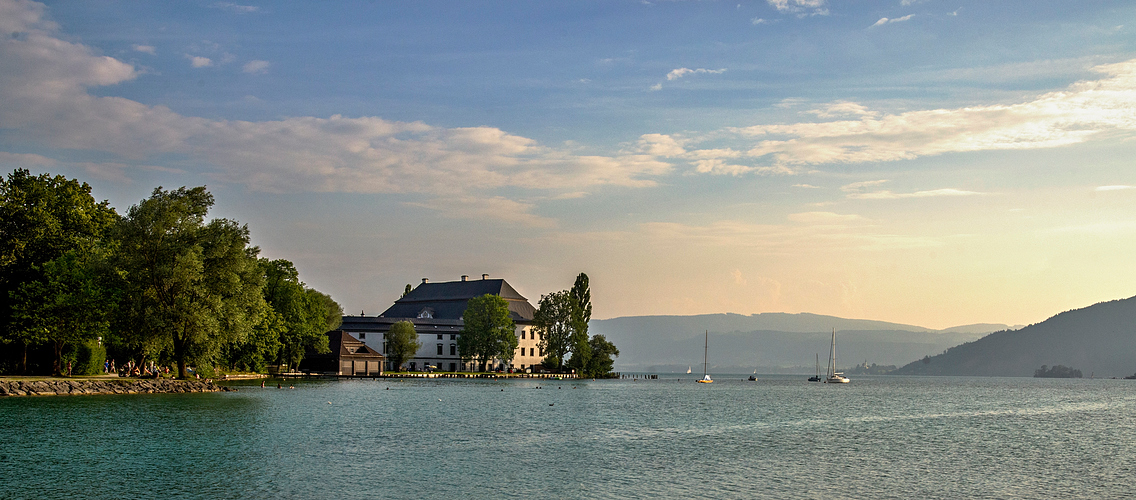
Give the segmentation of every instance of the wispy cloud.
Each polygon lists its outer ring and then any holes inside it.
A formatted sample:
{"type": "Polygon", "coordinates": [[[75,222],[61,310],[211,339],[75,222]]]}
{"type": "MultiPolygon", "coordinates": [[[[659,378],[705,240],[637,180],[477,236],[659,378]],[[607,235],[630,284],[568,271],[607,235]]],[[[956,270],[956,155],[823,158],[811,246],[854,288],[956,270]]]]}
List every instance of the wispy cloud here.
{"type": "Polygon", "coordinates": [[[884,17],[880,19],[870,27],[875,27],[888,24],[907,21],[913,18],[915,16],[910,14],[905,16],[897,18],[890,18],[884,17]]]}
{"type": "Polygon", "coordinates": [[[992,150],[1049,148],[1083,143],[1102,133],[1117,132],[1136,132],[1136,108],[1130,104],[1136,101],[1136,60],[1098,66],[1092,70],[1105,75],[1103,79],[1079,82],[1062,91],[1046,93],[1023,103],[912,111],[896,114],[875,113],[863,108],[855,108],[864,114],[856,119],[811,123],[760,125],[725,130],[740,137],[761,139],[748,150],[749,156],[766,158],[776,163],[789,164],[859,163],[903,160],[948,153],[992,150]]]}
{"type": "Polygon", "coordinates": [[[261,9],[257,6],[240,5],[228,2],[217,2],[210,5],[210,7],[236,13],[250,13],[257,12],[261,9]]]}
{"type": "Polygon", "coordinates": [[[829,11],[825,8],[826,0],[767,0],[768,4],[783,13],[789,13],[808,16],[809,15],[828,15],[829,11]]]}
{"type": "Polygon", "coordinates": [[[186,53],[185,57],[190,60],[192,67],[196,68],[200,68],[213,66],[213,62],[210,58],[199,56],[194,56],[186,53]]]}
{"type": "Polygon", "coordinates": [[[1095,188],[1095,191],[1101,192],[1104,191],[1114,191],[1125,190],[1136,189],[1136,186],[1126,185],[1107,185],[1095,188]]]}
{"type": "Polygon", "coordinates": [[[666,75],[666,79],[669,81],[673,81],[688,75],[699,74],[721,74],[728,70],[724,68],[715,70],[701,68],[697,69],[691,69],[683,67],[673,70],[666,75]]]}
{"type": "Polygon", "coordinates": [[[156,55],[156,50],[155,46],[134,44],[132,47],[133,51],[145,53],[152,55],[156,55]]]}
{"type": "Polygon", "coordinates": [[[248,62],[243,66],[242,70],[244,73],[255,74],[262,74],[266,73],[270,65],[269,61],[259,60],[253,60],[248,62]]]}
{"type": "MultiPolygon", "coordinates": [[[[131,64],[96,53],[92,48],[60,36],[56,25],[46,20],[43,7],[33,3],[14,3],[16,14],[0,23],[0,68],[0,126],[27,144],[52,149],[98,151],[107,158],[100,166],[104,175],[116,175],[161,160],[171,167],[189,166],[219,181],[243,184],[254,190],[278,192],[314,191],[319,192],[410,193],[428,196],[494,200],[500,189],[541,191],[546,197],[602,185],[649,187],[674,168],[654,154],[634,151],[603,156],[575,154],[571,149],[559,149],[492,127],[442,128],[419,122],[398,122],[375,117],[293,117],[270,121],[220,120],[182,115],[164,106],[152,106],[120,97],[100,97],[88,91],[93,87],[119,84],[137,78],[140,72],[131,64]]],[[[196,68],[210,65],[211,58],[185,55],[196,68]]],[[[540,224],[539,218],[523,217],[527,224],[540,224]]],[[[500,199],[490,206],[505,207],[500,199]]]]}
{"type": "MultiPolygon", "coordinates": [[[[728,70],[725,68],[715,70],[702,68],[692,69],[683,67],[672,70],[666,76],[666,81],[674,81],[689,75],[706,74],[722,74],[728,70]]],[[[661,90],[663,86],[661,82],[652,86],[651,89],[655,91],[661,90]]]]}

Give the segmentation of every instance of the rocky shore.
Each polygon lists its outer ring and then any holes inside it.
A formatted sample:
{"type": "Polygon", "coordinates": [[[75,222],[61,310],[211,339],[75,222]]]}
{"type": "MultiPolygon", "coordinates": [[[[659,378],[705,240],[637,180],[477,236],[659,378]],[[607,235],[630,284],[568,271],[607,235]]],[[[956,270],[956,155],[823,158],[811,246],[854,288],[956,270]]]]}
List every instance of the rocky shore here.
{"type": "Polygon", "coordinates": [[[48,380],[0,380],[0,396],[74,395],[123,394],[220,392],[235,390],[209,382],[196,380],[146,379],[104,379],[94,380],[72,379],[50,379],[48,380]]]}

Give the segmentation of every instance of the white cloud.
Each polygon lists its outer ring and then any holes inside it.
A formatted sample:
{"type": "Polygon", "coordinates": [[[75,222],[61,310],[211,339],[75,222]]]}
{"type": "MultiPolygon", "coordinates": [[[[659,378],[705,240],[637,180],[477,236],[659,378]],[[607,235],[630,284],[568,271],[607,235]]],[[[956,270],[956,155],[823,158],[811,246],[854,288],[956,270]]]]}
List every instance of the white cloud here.
{"type": "Polygon", "coordinates": [[[237,13],[250,13],[259,11],[259,6],[250,6],[242,5],[226,2],[218,2],[210,5],[210,7],[237,13]]]}
{"type": "Polygon", "coordinates": [[[1136,189],[1136,186],[1126,185],[1107,185],[1095,188],[1095,191],[1101,192],[1102,191],[1112,191],[1123,190],[1136,189]]]}
{"type": "Polygon", "coordinates": [[[827,15],[829,11],[825,8],[826,0],[767,0],[768,4],[783,13],[790,13],[812,15],[827,15]]]}
{"type": "Polygon", "coordinates": [[[792,187],[802,188],[807,189],[821,189],[819,188],[821,187],[808,184],[793,184],[792,187]]]}
{"type": "Polygon", "coordinates": [[[209,58],[200,56],[194,56],[187,54],[184,56],[191,61],[192,67],[196,68],[209,67],[213,65],[213,61],[209,58]]]}
{"type": "Polygon", "coordinates": [[[947,153],[1013,149],[1032,149],[1058,147],[1086,142],[1103,133],[1136,132],[1136,66],[1136,59],[1120,63],[1098,66],[1093,70],[1106,76],[1102,79],[1079,82],[1062,91],[1051,92],[1018,104],[971,106],[953,109],[938,109],[889,114],[866,112],[857,119],[824,122],[758,126],[726,129],[740,137],[761,139],[749,149],[748,154],[755,157],[769,157],[774,163],[787,164],[859,163],[902,160],[947,153]]]}
{"type": "Polygon", "coordinates": [[[653,91],[658,91],[662,89],[663,87],[662,83],[658,83],[650,87],[650,90],[653,91]]]}
{"type": "Polygon", "coordinates": [[[873,117],[878,115],[879,113],[869,110],[864,106],[857,103],[844,101],[837,101],[827,104],[822,108],[805,111],[807,113],[814,114],[821,118],[830,118],[853,115],[856,116],[866,116],[873,117]]]}
{"type": "Polygon", "coordinates": [[[650,155],[667,157],[683,155],[686,152],[681,143],[671,136],[662,134],[643,134],[639,140],[639,151],[650,155]]]}
{"type": "Polygon", "coordinates": [[[146,53],[152,55],[156,55],[156,49],[154,46],[134,44],[132,47],[134,51],[146,53]]]}
{"type": "Polygon", "coordinates": [[[898,22],[902,22],[910,20],[914,15],[908,15],[898,18],[890,18],[884,17],[880,19],[870,27],[874,27],[898,22]]]}
{"type": "Polygon", "coordinates": [[[840,187],[840,189],[845,192],[855,193],[856,192],[863,192],[867,190],[867,188],[873,188],[889,182],[887,179],[881,180],[863,181],[852,183],[840,187]]]}
{"type": "Polygon", "coordinates": [[[695,171],[699,173],[706,173],[718,175],[730,175],[737,176],[749,173],[755,171],[755,167],[728,163],[725,159],[707,159],[705,160],[697,160],[694,162],[695,166],[695,171]]]}
{"type": "Polygon", "coordinates": [[[666,75],[666,80],[671,81],[676,80],[687,75],[700,74],[720,74],[726,72],[725,68],[714,70],[701,68],[693,70],[685,67],[673,70],[666,75]]]}
{"type": "Polygon", "coordinates": [[[904,6],[909,6],[917,4],[926,2],[928,0],[901,0],[901,5],[904,6]]]}
{"type": "Polygon", "coordinates": [[[961,190],[950,188],[920,191],[909,193],[894,193],[890,191],[860,192],[847,194],[847,197],[853,199],[892,199],[915,198],[942,197],[953,197],[983,195],[987,193],[961,190]]]}
{"type": "Polygon", "coordinates": [[[770,22],[762,18],[754,18],[752,19],[751,20],[751,24],[756,25],[768,24],[770,22]]]}
{"type": "Polygon", "coordinates": [[[434,199],[427,202],[413,202],[407,204],[439,211],[445,217],[460,219],[489,220],[497,220],[504,223],[517,224],[528,227],[555,227],[555,220],[530,213],[534,206],[530,203],[516,201],[499,196],[485,198],[469,197],[446,197],[434,199]]]}
{"type": "Polygon", "coordinates": [[[152,106],[119,97],[99,97],[88,92],[89,87],[112,85],[138,78],[139,72],[130,64],[94,53],[89,47],[66,40],[58,34],[58,27],[44,19],[42,5],[0,0],[0,29],[0,111],[0,125],[11,138],[45,148],[97,152],[108,159],[90,167],[109,175],[146,165],[161,157],[168,167],[203,170],[217,180],[245,184],[252,190],[391,193],[418,193],[428,195],[493,197],[488,191],[505,188],[574,192],[602,184],[635,187],[654,186],[656,177],[670,173],[674,168],[651,153],[629,152],[609,156],[583,155],[542,145],[533,140],[490,127],[440,128],[417,122],[395,122],[376,117],[294,117],[271,121],[218,120],[181,115],[164,106],[152,106]]]}
{"type": "Polygon", "coordinates": [[[262,74],[266,73],[270,65],[269,61],[257,60],[253,60],[246,63],[242,68],[243,72],[251,74],[262,74]]]}

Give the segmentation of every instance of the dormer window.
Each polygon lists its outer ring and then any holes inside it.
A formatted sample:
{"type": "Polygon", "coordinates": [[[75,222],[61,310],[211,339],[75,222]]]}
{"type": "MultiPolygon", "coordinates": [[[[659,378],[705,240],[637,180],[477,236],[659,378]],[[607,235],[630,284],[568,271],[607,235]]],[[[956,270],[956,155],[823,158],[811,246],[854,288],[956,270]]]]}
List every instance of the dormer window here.
{"type": "Polygon", "coordinates": [[[418,313],[417,318],[420,319],[433,319],[434,310],[428,307],[423,309],[418,313]]]}

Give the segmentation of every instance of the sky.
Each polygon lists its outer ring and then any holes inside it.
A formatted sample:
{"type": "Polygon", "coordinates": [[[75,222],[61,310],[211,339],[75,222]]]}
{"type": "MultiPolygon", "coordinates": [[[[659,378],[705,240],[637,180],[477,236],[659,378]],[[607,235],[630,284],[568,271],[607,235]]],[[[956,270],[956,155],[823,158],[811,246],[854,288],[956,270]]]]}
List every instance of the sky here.
{"type": "Polygon", "coordinates": [[[156,2],[0,0],[0,167],[79,178],[122,213],[156,189],[206,185],[217,201],[211,215],[246,223],[262,256],[293,261],[307,285],[332,295],[349,314],[378,314],[410,283],[457,280],[460,276],[504,278],[535,304],[542,294],[569,288],[580,271],[589,274],[595,318],[664,314],[806,312],[944,328],[973,323],[1033,324],[1059,312],[1136,294],[1136,2],[1098,0],[914,0],[602,1],[156,2]]]}

